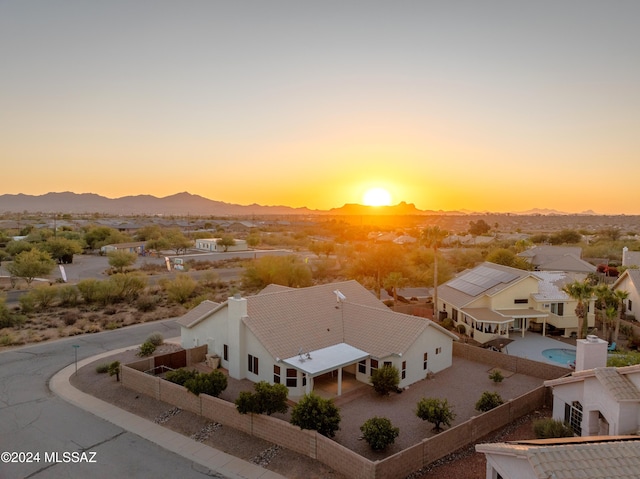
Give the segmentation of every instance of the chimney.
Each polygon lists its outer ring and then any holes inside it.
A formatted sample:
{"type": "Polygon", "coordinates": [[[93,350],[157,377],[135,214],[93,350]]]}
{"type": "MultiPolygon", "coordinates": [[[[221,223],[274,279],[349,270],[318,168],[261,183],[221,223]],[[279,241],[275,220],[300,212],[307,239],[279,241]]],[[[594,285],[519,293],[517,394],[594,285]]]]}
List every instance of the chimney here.
{"type": "Polygon", "coordinates": [[[624,246],[622,252],[622,266],[629,266],[627,263],[627,259],[628,247],[624,246]]]}
{"type": "Polygon", "coordinates": [[[578,371],[597,368],[600,367],[606,367],[607,361],[608,345],[607,341],[601,339],[594,335],[588,335],[586,339],[578,339],[576,345],[576,359],[575,370],[578,371]]]}
{"type": "Polygon", "coordinates": [[[246,351],[245,338],[245,330],[243,318],[247,317],[247,298],[242,298],[240,294],[236,294],[228,300],[228,324],[228,332],[227,343],[229,347],[229,353],[228,368],[229,376],[236,379],[241,379],[245,378],[246,351]]]}

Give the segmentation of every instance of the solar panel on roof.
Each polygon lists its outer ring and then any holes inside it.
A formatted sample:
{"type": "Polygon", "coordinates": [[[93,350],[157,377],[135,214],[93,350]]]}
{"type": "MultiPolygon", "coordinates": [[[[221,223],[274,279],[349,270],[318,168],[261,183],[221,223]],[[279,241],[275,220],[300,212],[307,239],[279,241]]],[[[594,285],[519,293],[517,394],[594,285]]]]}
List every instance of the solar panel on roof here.
{"type": "Polygon", "coordinates": [[[492,288],[501,283],[508,283],[519,277],[516,274],[505,271],[500,271],[484,266],[479,267],[449,282],[448,285],[453,288],[464,293],[472,296],[476,296],[492,288]]]}

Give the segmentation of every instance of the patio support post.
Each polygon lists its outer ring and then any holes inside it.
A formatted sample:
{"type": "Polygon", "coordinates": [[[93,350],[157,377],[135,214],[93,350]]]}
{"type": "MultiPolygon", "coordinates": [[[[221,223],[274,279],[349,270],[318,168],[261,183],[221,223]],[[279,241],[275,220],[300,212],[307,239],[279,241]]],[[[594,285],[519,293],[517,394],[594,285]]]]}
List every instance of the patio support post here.
{"type": "Polygon", "coordinates": [[[341,366],[338,370],[338,378],[337,395],[340,396],[341,396],[342,392],[342,368],[341,366]]]}

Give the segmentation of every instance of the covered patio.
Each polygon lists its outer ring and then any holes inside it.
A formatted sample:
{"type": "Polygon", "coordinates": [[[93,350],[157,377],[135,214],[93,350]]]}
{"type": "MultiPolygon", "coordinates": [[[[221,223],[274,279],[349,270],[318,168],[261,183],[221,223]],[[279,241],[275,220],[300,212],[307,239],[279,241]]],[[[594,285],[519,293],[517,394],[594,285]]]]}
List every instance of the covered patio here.
{"type": "Polygon", "coordinates": [[[305,387],[306,394],[310,393],[316,389],[316,379],[318,389],[331,391],[335,383],[335,396],[342,396],[344,384],[351,386],[358,382],[355,376],[355,364],[370,357],[369,353],[362,351],[343,342],[329,347],[307,352],[302,350],[295,356],[280,361],[288,367],[294,369],[306,380],[305,387]],[[353,373],[348,373],[346,382],[343,373],[343,369],[353,365],[353,373]]]}
{"type": "Polygon", "coordinates": [[[531,319],[547,318],[548,314],[544,312],[532,309],[504,309],[496,310],[488,308],[466,308],[461,311],[472,320],[473,336],[475,340],[481,343],[485,343],[498,337],[509,338],[510,331],[519,331],[523,338],[531,319]]]}

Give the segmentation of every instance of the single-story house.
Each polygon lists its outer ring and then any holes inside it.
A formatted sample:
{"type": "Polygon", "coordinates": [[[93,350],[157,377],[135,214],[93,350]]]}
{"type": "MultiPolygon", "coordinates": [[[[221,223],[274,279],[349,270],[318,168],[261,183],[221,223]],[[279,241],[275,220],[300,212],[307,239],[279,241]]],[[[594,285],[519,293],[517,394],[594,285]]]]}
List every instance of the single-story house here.
{"type": "Polygon", "coordinates": [[[586,438],[582,437],[517,441],[505,443],[476,444],[476,451],[486,455],[486,479],[571,479],[575,478],[590,479],[614,478],[619,479],[636,479],[640,470],[640,436],[622,436],[606,437],[597,436],[586,438]]]}
{"type": "Polygon", "coordinates": [[[564,246],[540,245],[529,248],[517,255],[524,258],[530,262],[536,271],[561,271],[575,273],[581,273],[585,276],[590,273],[596,272],[597,267],[583,260],[581,247],[564,246]]]}
{"type": "Polygon", "coordinates": [[[334,378],[340,396],[343,374],[350,374],[360,381],[368,384],[373,370],[386,365],[395,366],[400,373],[399,387],[403,388],[425,378],[428,373],[436,373],[452,365],[452,343],[457,337],[431,320],[392,311],[355,280],[302,288],[291,288],[275,285],[269,286],[258,294],[247,297],[234,296],[223,303],[205,301],[179,319],[182,346],[186,348],[207,344],[209,353],[220,355],[222,365],[232,378],[286,384],[292,397],[312,392],[315,378],[334,378]]]}
{"type": "Polygon", "coordinates": [[[622,253],[622,266],[626,266],[630,268],[640,268],[640,251],[629,251],[628,247],[624,246],[622,253]]]}
{"type": "Polygon", "coordinates": [[[594,336],[589,336],[586,340],[577,340],[576,371],[569,376],[547,381],[543,384],[553,389],[553,418],[567,422],[578,436],[636,434],[640,429],[640,365],[621,367],[606,367],[607,355],[607,342],[594,336]]]}
{"type": "Polygon", "coordinates": [[[133,252],[141,255],[145,255],[145,244],[147,244],[144,241],[140,242],[134,242],[111,244],[100,247],[100,251],[105,254],[114,251],[124,251],[133,252]]]}
{"type": "Polygon", "coordinates": [[[195,242],[195,249],[203,251],[212,252],[221,252],[244,251],[248,250],[248,246],[246,240],[240,239],[234,239],[235,244],[226,246],[219,244],[220,238],[206,238],[204,239],[197,239],[195,242]]]}

